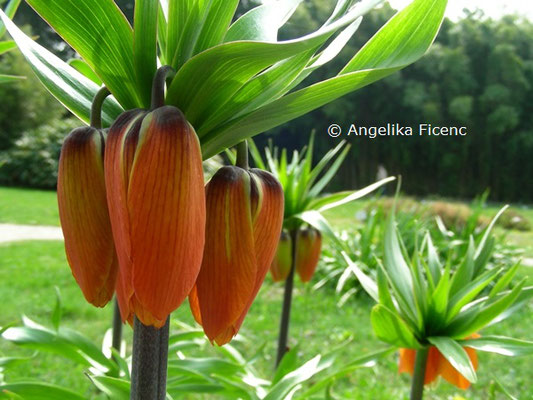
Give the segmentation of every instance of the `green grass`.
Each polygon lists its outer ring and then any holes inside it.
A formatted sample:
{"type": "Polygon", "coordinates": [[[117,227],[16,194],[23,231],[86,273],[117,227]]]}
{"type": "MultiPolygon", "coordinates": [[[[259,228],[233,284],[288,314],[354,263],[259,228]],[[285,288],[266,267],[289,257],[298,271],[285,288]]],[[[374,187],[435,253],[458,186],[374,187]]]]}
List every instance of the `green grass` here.
{"type": "MultiPolygon", "coordinates": [[[[63,325],[79,330],[99,344],[111,320],[111,307],[96,309],[86,303],[74,281],[66,263],[62,242],[25,242],[0,246],[0,327],[18,320],[24,314],[43,324],[50,325],[49,320],[55,302],[54,285],[60,288],[63,301],[63,325]]],[[[354,340],[341,351],[337,363],[347,363],[359,356],[384,347],[373,335],[370,325],[369,315],[372,304],[366,297],[355,298],[340,308],[336,307],[337,298],[333,290],[327,287],[310,293],[310,286],[296,282],[290,337],[290,347],[298,346],[302,363],[318,354],[327,352],[349,337],[354,340]]],[[[282,287],[268,279],[248,315],[241,331],[249,340],[236,345],[249,358],[263,346],[255,366],[265,378],[272,378],[282,294],[282,287]]],[[[480,352],[479,382],[466,392],[461,391],[443,381],[428,389],[426,399],[447,399],[459,394],[466,399],[489,399],[488,392],[493,375],[506,384],[511,393],[522,399],[533,398],[531,361],[527,358],[509,358],[480,352]]],[[[372,368],[361,369],[336,382],[334,390],[342,398],[363,400],[407,399],[410,377],[397,375],[397,355],[390,355],[372,368]]],[[[94,393],[81,367],[55,356],[42,353],[29,362],[5,371],[5,379],[10,382],[31,379],[38,379],[72,388],[93,399],[94,393]]],[[[532,340],[533,310],[531,305],[499,325],[485,330],[481,334],[502,334],[532,340]]],[[[33,353],[0,340],[0,356],[28,356],[33,353]]],[[[172,317],[193,324],[188,306],[184,304],[172,317]]],[[[131,344],[131,328],[125,327],[125,339],[131,344]]]]}
{"type": "Polygon", "coordinates": [[[56,194],[54,191],[47,191],[0,187],[0,223],[10,223],[36,225],[46,225],[59,226],[59,218],[56,194]]]}

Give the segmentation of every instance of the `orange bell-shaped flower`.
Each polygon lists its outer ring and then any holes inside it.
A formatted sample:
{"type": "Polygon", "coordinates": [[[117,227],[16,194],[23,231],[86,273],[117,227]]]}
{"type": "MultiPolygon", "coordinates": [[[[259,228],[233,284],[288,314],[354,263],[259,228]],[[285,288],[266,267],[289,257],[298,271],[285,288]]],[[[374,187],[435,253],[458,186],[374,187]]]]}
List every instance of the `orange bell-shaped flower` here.
{"type": "Polygon", "coordinates": [[[283,192],[280,184],[270,173],[255,169],[248,171],[239,167],[228,166],[220,169],[212,178],[206,187],[207,216],[206,239],[202,266],[195,288],[189,298],[192,312],[195,318],[202,326],[209,339],[221,345],[229,342],[238,331],[264,280],[273,259],[280,234],[283,218],[283,192]]]}
{"type": "Polygon", "coordinates": [[[104,138],[100,131],[90,126],[73,130],[65,139],[60,156],[57,191],[60,220],[65,240],[66,255],[74,277],[88,302],[99,307],[105,306],[113,296],[118,266],[107,205],[104,172],[104,138]]]}
{"type": "Polygon", "coordinates": [[[291,240],[290,235],[286,232],[282,232],[278,244],[275,256],[270,268],[271,275],[274,282],[278,282],[283,281],[287,278],[290,272],[292,256],[291,240]]]}
{"type": "MultiPolygon", "coordinates": [[[[435,381],[439,375],[450,383],[461,389],[466,389],[470,386],[470,382],[458,371],[450,363],[440,352],[435,346],[430,346],[428,353],[424,384],[429,384],[435,381]]],[[[399,373],[408,373],[413,374],[415,365],[416,351],[412,349],[400,348],[399,373]]],[[[478,358],[475,350],[468,347],[463,347],[469,357],[473,367],[476,371],[478,367],[478,358]]],[[[479,338],[480,334],[473,334],[466,339],[472,339],[479,338]]]]}
{"type": "Polygon", "coordinates": [[[105,168],[108,205],[120,268],[117,284],[117,296],[123,320],[131,320],[134,313],[144,325],[159,327],[164,325],[169,314],[179,306],[192,290],[200,269],[205,237],[205,197],[201,154],[199,141],[193,128],[177,108],[164,105],[150,112],[142,110],[131,110],[121,115],[110,128],[105,155],[105,168]]]}
{"type": "Polygon", "coordinates": [[[310,228],[308,229],[300,230],[298,233],[296,255],[296,270],[302,282],[306,282],[310,281],[317,267],[321,252],[322,238],[320,232],[314,228],[310,228]]]}

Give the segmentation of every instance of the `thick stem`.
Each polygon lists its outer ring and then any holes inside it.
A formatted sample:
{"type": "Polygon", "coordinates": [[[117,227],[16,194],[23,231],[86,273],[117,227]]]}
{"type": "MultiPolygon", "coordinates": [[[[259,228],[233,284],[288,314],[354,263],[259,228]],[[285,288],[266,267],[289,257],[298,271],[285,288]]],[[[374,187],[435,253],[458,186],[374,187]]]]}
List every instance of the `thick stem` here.
{"type": "Polygon", "coordinates": [[[97,92],[93,100],[90,116],[90,125],[97,129],[102,129],[102,120],[101,116],[103,104],[107,96],[111,94],[108,89],[104,86],[97,92]]]}
{"type": "Polygon", "coordinates": [[[151,108],[153,109],[158,108],[164,106],[165,102],[165,87],[167,80],[168,80],[174,77],[175,73],[174,69],[169,66],[161,66],[157,71],[155,76],[153,80],[152,89],[151,108]]]}
{"type": "Polygon", "coordinates": [[[237,146],[237,151],[236,166],[237,166],[244,169],[249,169],[248,148],[248,145],[246,140],[241,141],[237,146]]]}
{"type": "Polygon", "coordinates": [[[122,322],[119,308],[117,299],[115,297],[113,317],[112,332],[112,347],[120,354],[121,343],[122,339],[122,322]]]}
{"type": "Polygon", "coordinates": [[[416,351],[415,365],[412,383],[410,400],[422,400],[423,396],[425,375],[429,349],[430,348],[426,347],[416,351]]]}
{"type": "Polygon", "coordinates": [[[296,260],[297,238],[298,229],[293,229],[290,231],[291,241],[291,266],[290,271],[285,283],[284,295],[282,313],[280,323],[280,328],[278,342],[278,348],[276,362],[276,367],[278,366],[286,352],[288,351],[287,345],[290,320],[290,316],[295,269],[296,260]]]}
{"type": "Polygon", "coordinates": [[[165,400],[166,396],[166,387],[169,333],[169,318],[161,329],[143,325],[135,316],[134,326],[133,351],[130,400],[165,400]]]}

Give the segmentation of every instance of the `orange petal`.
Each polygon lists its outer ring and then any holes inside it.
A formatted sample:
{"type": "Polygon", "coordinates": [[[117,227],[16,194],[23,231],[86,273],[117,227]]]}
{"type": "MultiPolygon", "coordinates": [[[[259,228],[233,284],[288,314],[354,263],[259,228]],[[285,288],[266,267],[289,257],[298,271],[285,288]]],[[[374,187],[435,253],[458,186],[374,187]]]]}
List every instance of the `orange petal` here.
{"type": "MultiPolygon", "coordinates": [[[[442,356],[441,366],[439,371],[441,375],[445,380],[461,389],[466,389],[470,386],[470,382],[458,371],[442,356]]],[[[477,370],[478,366],[478,360],[477,355],[474,349],[465,347],[465,351],[466,351],[475,370],[477,370]]]]}
{"type": "Polygon", "coordinates": [[[202,321],[200,307],[198,297],[196,284],[191,291],[189,295],[189,302],[192,313],[195,320],[198,324],[202,325],[202,321]]]}
{"type": "Polygon", "coordinates": [[[290,235],[286,232],[282,232],[278,244],[275,256],[270,268],[272,279],[276,282],[282,281],[286,279],[289,274],[291,266],[291,242],[290,235]]]}
{"type": "Polygon", "coordinates": [[[64,235],[67,258],[73,274],[88,302],[102,308],[113,296],[118,266],[116,257],[107,205],[103,163],[104,141],[102,134],[93,127],[77,128],[67,136],[63,145],[60,158],[57,190],[60,219],[64,235]]]}
{"type": "Polygon", "coordinates": [[[116,288],[117,298],[123,321],[132,320],[133,314],[130,304],[133,294],[131,256],[130,258],[131,249],[129,220],[127,206],[127,187],[137,141],[138,133],[145,112],[137,109],[122,113],[110,128],[107,139],[105,154],[105,176],[107,195],[107,201],[119,264],[119,269],[116,288]]]}
{"type": "Polygon", "coordinates": [[[257,271],[252,227],[251,204],[251,179],[249,173],[241,168],[228,166],[220,169],[206,186],[207,217],[206,236],[203,261],[196,285],[202,324],[208,339],[213,340],[220,335],[227,337],[227,333],[242,313],[253,293],[257,271]]]}
{"type": "Polygon", "coordinates": [[[257,272],[255,280],[254,288],[245,308],[236,323],[234,329],[233,336],[238,332],[243,322],[245,317],[262,285],[274,258],[282,227],[284,210],[284,201],[283,190],[280,184],[273,175],[268,172],[257,169],[253,169],[249,172],[259,188],[260,200],[253,224],[255,253],[257,264],[257,272]]]}
{"type": "MultiPolygon", "coordinates": [[[[440,354],[435,347],[430,347],[428,353],[424,383],[424,384],[428,384],[433,382],[437,378],[440,360],[440,354]]],[[[410,349],[400,348],[399,367],[399,373],[408,373],[413,375],[414,371],[416,355],[416,350],[410,349]]]]}
{"type": "Polygon", "coordinates": [[[205,237],[205,196],[203,178],[202,160],[199,141],[193,128],[177,108],[166,106],[155,110],[144,117],[140,131],[128,185],[127,204],[130,231],[132,274],[134,297],[132,303],[135,313],[143,324],[159,327],[164,324],[169,314],[179,306],[192,290],[200,269],[205,237]]]}
{"type": "Polygon", "coordinates": [[[320,257],[322,240],[320,232],[313,228],[302,230],[298,232],[296,263],[296,270],[301,279],[302,282],[306,282],[310,281],[316,269],[320,257]]]}

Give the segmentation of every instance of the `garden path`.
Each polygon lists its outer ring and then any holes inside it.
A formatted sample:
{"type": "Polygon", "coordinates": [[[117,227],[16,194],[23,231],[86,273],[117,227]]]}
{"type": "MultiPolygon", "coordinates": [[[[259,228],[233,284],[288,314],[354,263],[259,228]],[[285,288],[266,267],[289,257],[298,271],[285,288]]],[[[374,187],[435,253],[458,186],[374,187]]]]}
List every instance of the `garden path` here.
{"type": "MultiPolygon", "coordinates": [[[[60,227],[48,226],[22,225],[10,224],[4,224],[0,223],[0,243],[29,240],[63,240],[63,235],[60,227]]],[[[533,268],[533,258],[526,258],[522,260],[522,265],[524,266],[533,268]]]]}
{"type": "Polygon", "coordinates": [[[28,240],[63,240],[63,235],[60,227],[46,226],[25,225],[5,224],[0,224],[0,243],[28,240]]]}

